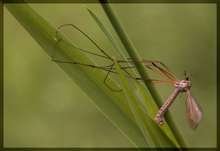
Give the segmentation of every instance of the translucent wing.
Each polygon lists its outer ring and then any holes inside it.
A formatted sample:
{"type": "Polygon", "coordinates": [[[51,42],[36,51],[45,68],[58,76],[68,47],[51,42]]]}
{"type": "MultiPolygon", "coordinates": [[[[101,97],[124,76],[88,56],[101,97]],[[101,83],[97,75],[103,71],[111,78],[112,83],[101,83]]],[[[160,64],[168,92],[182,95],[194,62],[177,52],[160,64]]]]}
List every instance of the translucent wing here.
{"type": "Polygon", "coordinates": [[[202,117],[202,110],[196,99],[193,97],[189,90],[185,93],[187,93],[186,108],[186,110],[187,120],[191,129],[194,130],[197,128],[198,124],[200,121],[202,117]]]}

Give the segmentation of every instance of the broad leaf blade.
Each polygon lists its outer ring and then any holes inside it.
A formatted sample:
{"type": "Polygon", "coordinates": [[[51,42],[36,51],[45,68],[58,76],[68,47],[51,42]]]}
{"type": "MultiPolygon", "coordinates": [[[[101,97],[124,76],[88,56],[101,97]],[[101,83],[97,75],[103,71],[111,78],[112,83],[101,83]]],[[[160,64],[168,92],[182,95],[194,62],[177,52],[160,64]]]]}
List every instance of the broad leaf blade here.
{"type": "MultiPolygon", "coordinates": [[[[73,64],[63,63],[57,63],[77,85],[81,88],[98,107],[102,110],[104,114],[116,124],[138,147],[148,147],[148,146],[144,137],[134,121],[134,118],[127,104],[125,96],[121,93],[114,92],[110,90],[103,84],[103,80],[107,74],[102,71],[98,70],[87,67],[79,66],[74,66],[73,64]]],[[[55,50],[60,54],[56,55],[56,59],[64,59],[68,60],[70,59],[75,61],[93,64],[83,53],[78,50],[76,46],[72,43],[60,33],[57,34],[56,28],[52,25],[45,19],[39,14],[26,4],[5,4],[5,6],[18,21],[29,33],[36,41],[49,56],[50,58],[55,50]]],[[[110,79],[108,79],[108,83],[112,88],[120,89],[116,83],[110,79]]]]}

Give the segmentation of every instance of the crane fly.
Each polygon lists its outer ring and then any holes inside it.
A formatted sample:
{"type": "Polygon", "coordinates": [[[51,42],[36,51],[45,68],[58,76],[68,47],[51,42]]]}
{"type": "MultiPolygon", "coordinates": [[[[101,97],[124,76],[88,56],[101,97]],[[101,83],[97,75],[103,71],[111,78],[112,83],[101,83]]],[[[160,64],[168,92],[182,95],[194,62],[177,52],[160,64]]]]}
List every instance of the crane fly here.
{"type": "Polygon", "coordinates": [[[175,90],[174,91],[167,100],[162,106],[159,110],[154,120],[155,120],[156,123],[160,125],[163,125],[163,116],[167,110],[171,105],[174,101],[180,92],[186,92],[187,96],[186,101],[186,114],[188,123],[191,129],[194,130],[196,129],[202,117],[202,110],[199,104],[195,98],[193,96],[190,91],[191,86],[191,82],[189,80],[189,75],[184,70],[185,80],[178,80],[171,84],[173,84],[175,88],[175,90]]]}
{"type": "MultiPolygon", "coordinates": [[[[135,68],[134,63],[134,62],[129,59],[127,60],[118,60],[116,59],[117,62],[126,77],[129,78],[137,80],[150,80],[155,83],[161,83],[173,85],[175,88],[174,92],[173,92],[167,100],[162,106],[159,110],[155,117],[154,121],[159,125],[163,125],[163,117],[168,108],[169,108],[176,98],[180,92],[186,92],[187,96],[186,103],[186,110],[187,120],[189,125],[192,130],[196,129],[202,117],[202,110],[199,104],[195,98],[193,96],[190,91],[191,86],[191,82],[189,80],[189,74],[187,74],[185,70],[184,73],[185,79],[183,80],[179,80],[171,71],[166,65],[159,61],[146,60],[142,60],[142,61],[138,63],[141,63],[146,67],[156,73],[167,79],[168,80],[164,80],[148,79],[138,78],[132,75],[129,71],[129,69],[135,68]]],[[[114,64],[114,59],[111,57],[102,49],[86,34],[80,29],[74,25],[72,24],[65,24],[63,25],[59,26],[57,31],[61,29],[62,27],[67,26],[71,26],[73,27],[82,34],[91,42],[93,43],[98,50],[102,53],[101,55],[96,53],[91,52],[81,48],[77,48],[81,51],[88,54],[93,55],[110,60],[113,62],[109,65],[99,66],[88,64],[72,61],[58,60],[54,59],[53,55],[54,57],[55,51],[52,56],[52,61],[60,63],[67,63],[75,65],[87,66],[93,68],[100,69],[106,71],[107,73],[103,81],[106,86],[113,91],[119,92],[122,90],[115,90],[109,86],[106,82],[106,80],[110,73],[114,73],[117,74],[116,68],[114,67],[115,63],[114,64]]]]}

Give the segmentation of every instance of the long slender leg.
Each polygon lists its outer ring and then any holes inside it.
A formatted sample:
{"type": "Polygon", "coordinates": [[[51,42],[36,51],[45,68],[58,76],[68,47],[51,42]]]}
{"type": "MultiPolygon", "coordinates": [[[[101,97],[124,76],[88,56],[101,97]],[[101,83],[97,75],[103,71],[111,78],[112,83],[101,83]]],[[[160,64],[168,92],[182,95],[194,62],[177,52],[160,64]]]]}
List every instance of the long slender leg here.
{"type": "Polygon", "coordinates": [[[112,60],[112,58],[106,53],[104,53],[106,52],[102,50],[96,43],[97,42],[95,42],[86,34],[80,29],[74,25],[72,24],[66,24],[62,25],[59,27],[58,28],[59,31],[62,27],[67,26],[71,26],[78,30],[80,32],[94,44],[106,57],[112,60]]]}
{"type": "Polygon", "coordinates": [[[169,69],[165,66],[163,67],[165,67],[169,70],[167,71],[158,66],[153,62],[152,65],[153,63],[153,67],[154,66],[160,70],[162,72],[168,77],[172,77],[170,79],[176,81],[180,81],[169,69]],[[173,78],[174,79],[172,79],[172,78],[173,78]]]}
{"type": "MultiPolygon", "coordinates": [[[[144,64],[144,66],[158,74],[162,76],[170,81],[170,83],[172,83],[176,81],[180,81],[171,71],[165,64],[160,61],[148,60],[143,60],[140,62],[138,62],[144,64]],[[160,64],[163,68],[162,68],[158,65],[156,64],[160,64]]],[[[129,57],[128,60],[131,60],[129,57]]],[[[138,80],[141,79],[141,78],[138,78],[138,80]]],[[[145,79],[142,78],[144,81],[145,79]]],[[[132,61],[131,63],[133,63],[132,61]]]]}
{"type": "Polygon", "coordinates": [[[113,63],[107,73],[104,79],[104,81],[103,81],[106,86],[113,91],[117,92],[121,92],[122,90],[123,89],[117,90],[115,90],[110,87],[106,82],[108,76],[112,69],[114,65],[114,63],[113,63]]]}

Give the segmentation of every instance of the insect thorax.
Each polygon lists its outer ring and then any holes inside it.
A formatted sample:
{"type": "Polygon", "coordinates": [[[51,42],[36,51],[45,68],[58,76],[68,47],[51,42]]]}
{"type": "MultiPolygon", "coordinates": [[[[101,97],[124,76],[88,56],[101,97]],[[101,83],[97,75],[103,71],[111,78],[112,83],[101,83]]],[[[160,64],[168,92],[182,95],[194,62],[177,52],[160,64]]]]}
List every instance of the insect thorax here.
{"type": "Polygon", "coordinates": [[[181,92],[185,92],[189,90],[191,87],[191,82],[186,80],[183,80],[179,82],[175,82],[174,86],[180,90],[181,92]]]}

